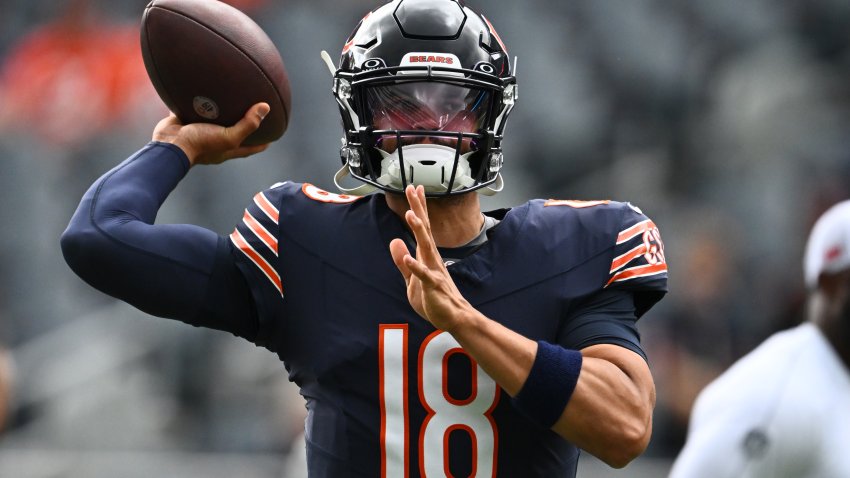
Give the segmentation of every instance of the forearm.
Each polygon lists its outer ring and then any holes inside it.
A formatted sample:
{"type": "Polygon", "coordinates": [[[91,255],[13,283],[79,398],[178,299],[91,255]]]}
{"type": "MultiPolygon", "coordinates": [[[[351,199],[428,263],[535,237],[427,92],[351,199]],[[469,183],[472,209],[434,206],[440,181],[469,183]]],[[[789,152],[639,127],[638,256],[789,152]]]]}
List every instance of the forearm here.
{"type": "Polygon", "coordinates": [[[519,334],[488,318],[470,306],[464,313],[466,317],[450,332],[467,353],[476,360],[479,366],[511,396],[515,396],[523,386],[534,362],[537,351],[537,343],[519,334]]]}
{"type": "Polygon", "coordinates": [[[652,413],[655,403],[655,389],[648,367],[642,358],[633,352],[618,346],[605,344],[592,346],[582,350],[583,359],[581,373],[574,392],[563,413],[553,428],[559,434],[614,467],[622,467],[644,451],[649,442],[652,428],[652,413]]]}
{"type": "MultiPolygon", "coordinates": [[[[595,345],[582,350],[583,359],[577,383],[560,417],[552,427],[555,432],[576,445],[615,467],[622,467],[646,448],[651,432],[651,415],[655,400],[651,377],[643,359],[633,352],[615,345],[595,345]]],[[[537,343],[489,319],[471,308],[462,314],[464,318],[451,331],[456,340],[497,383],[513,398],[521,391],[531,370],[538,352],[537,343]]]]}

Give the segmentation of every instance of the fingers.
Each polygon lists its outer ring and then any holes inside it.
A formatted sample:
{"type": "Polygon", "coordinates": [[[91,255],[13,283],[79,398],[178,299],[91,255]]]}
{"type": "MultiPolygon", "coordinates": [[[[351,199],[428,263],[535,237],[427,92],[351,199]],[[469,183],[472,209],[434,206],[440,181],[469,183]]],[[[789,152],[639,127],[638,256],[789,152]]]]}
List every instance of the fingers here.
{"type": "Polygon", "coordinates": [[[405,218],[413,234],[417,244],[417,258],[432,267],[438,267],[442,264],[442,260],[434,242],[429,228],[413,211],[409,210],[405,213],[405,218]]]}
{"type": "Polygon", "coordinates": [[[427,284],[432,284],[434,280],[428,267],[420,262],[411,255],[405,243],[400,239],[393,239],[390,244],[390,250],[393,261],[402,274],[406,283],[409,283],[411,277],[415,276],[427,284]]]}
{"type": "Polygon", "coordinates": [[[403,276],[406,283],[410,280],[411,272],[405,261],[405,257],[410,257],[409,251],[405,243],[400,239],[393,239],[390,244],[390,250],[393,261],[403,276]]]}
{"type": "Polygon", "coordinates": [[[409,185],[405,188],[405,194],[411,209],[427,226],[430,231],[430,225],[427,210],[427,203],[426,203],[424,187],[420,185],[416,187],[409,185]]]}
{"type": "Polygon", "coordinates": [[[434,241],[427,215],[427,208],[425,201],[424,188],[420,186],[416,188],[412,186],[408,186],[405,191],[411,209],[405,213],[405,219],[414,235],[417,245],[417,258],[428,266],[434,268],[442,268],[444,264],[434,241]]]}
{"type": "Polygon", "coordinates": [[[419,279],[424,286],[429,287],[433,287],[437,282],[431,270],[426,265],[409,255],[403,256],[403,264],[409,272],[410,276],[414,276],[419,279]]]}

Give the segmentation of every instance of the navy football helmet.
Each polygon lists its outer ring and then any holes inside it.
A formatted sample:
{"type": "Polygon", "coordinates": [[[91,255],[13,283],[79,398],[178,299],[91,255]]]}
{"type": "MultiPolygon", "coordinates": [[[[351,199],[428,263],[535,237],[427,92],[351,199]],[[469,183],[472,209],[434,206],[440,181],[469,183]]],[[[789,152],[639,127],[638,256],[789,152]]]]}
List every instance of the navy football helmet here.
{"type": "Polygon", "coordinates": [[[445,196],[477,190],[491,195],[502,189],[501,169],[503,162],[501,145],[506,120],[517,99],[517,87],[505,46],[487,19],[473,11],[460,0],[395,0],[371,12],[361,20],[344,46],[337,70],[326,52],[321,52],[334,76],[333,92],[341,112],[344,134],[341,155],[343,166],[335,177],[335,183],[344,192],[360,194],[380,189],[391,192],[402,192],[408,184],[423,185],[428,196],[445,196]],[[339,181],[348,174],[367,184],[353,189],[342,188],[339,181]]]}

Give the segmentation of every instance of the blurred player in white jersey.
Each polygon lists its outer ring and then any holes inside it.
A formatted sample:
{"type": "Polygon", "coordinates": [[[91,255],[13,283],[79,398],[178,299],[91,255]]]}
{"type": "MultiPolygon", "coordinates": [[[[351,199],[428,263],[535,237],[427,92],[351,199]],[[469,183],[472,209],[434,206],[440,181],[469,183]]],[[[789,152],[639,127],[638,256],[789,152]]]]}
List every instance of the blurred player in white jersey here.
{"type": "Polygon", "coordinates": [[[804,262],[805,281],[809,291],[808,320],[795,328],[775,334],[738,362],[701,392],[693,410],[686,444],[673,466],[671,478],[817,477],[822,478],[850,477],[850,200],[831,207],[815,224],[807,245],[804,262]]]}

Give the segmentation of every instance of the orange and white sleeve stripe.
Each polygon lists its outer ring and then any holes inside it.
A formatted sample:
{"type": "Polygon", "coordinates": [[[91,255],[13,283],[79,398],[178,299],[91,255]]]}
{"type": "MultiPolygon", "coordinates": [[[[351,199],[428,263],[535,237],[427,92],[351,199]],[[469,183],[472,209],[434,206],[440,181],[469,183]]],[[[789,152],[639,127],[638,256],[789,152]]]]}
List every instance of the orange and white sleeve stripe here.
{"type": "Polygon", "coordinates": [[[617,236],[615,248],[615,257],[612,261],[609,273],[609,277],[606,287],[614,283],[652,276],[667,274],[667,265],[664,253],[664,247],[660,232],[655,224],[650,219],[646,219],[622,230],[617,236]]]}
{"type": "Polygon", "coordinates": [[[278,292],[283,297],[282,281],[276,267],[279,252],[277,235],[279,216],[279,211],[262,191],[254,197],[253,201],[244,212],[242,220],[230,235],[230,240],[261,273],[278,292]]]}

